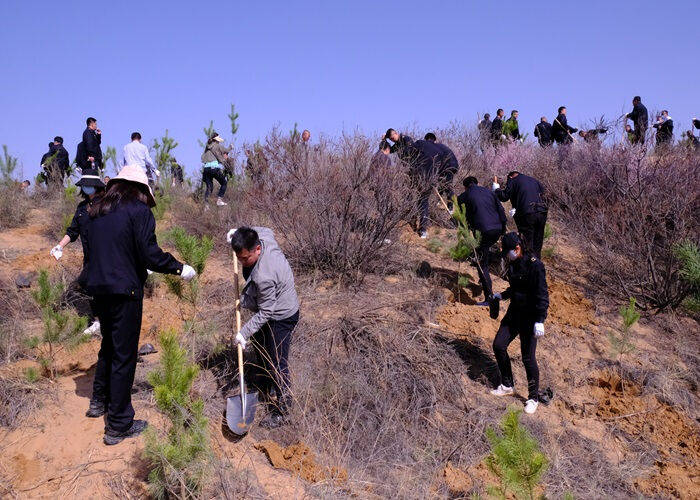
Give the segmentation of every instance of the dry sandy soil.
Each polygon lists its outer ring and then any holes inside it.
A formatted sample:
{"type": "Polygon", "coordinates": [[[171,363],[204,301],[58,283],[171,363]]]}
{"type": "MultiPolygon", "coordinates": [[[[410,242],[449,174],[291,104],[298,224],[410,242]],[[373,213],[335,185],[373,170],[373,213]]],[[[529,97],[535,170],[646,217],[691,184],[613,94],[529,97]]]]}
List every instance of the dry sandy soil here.
{"type": "MultiPolygon", "coordinates": [[[[609,359],[606,333],[618,325],[614,309],[594,306],[598,299],[585,293],[585,280],[577,273],[578,257],[576,248],[558,239],[555,257],[546,261],[551,304],[546,335],[538,347],[542,384],[553,388],[556,399],[535,414],[540,423],[563,434],[574,432],[600,445],[608,460],[623,469],[645,457],[644,467],[633,469],[633,482],[639,494],[649,497],[700,499],[700,445],[696,386],[689,388],[694,400],[684,407],[643,386],[642,378],[624,380],[603,358],[609,359]]],[[[112,448],[102,445],[103,420],[84,418],[91,390],[91,382],[99,341],[92,340],[77,351],[61,353],[58,364],[60,376],[53,382],[42,382],[41,405],[13,429],[0,428],[0,498],[132,498],[145,496],[147,467],[142,458],[143,438],[128,440],[112,448]]],[[[292,498],[307,496],[309,484],[322,481],[343,482],[347,476],[346,471],[318,461],[313,450],[303,443],[281,446],[269,432],[256,428],[240,442],[232,439],[222,429],[221,420],[210,419],[213,448],[221,462],[240,471],[237,477],[250,483],[249,497],[292,498]]],[[[465,264],[458,265],[440,253],[429,252],[425,242],[407,234],[412,261],[429,261],[434,272],[429,282],[447,298],[428,322],[436,331],[488,353],[498,322],[489,318],[487,309],[472,306],[479,299],[478,287],[461,288],[456,285],[457,273],[469,275],[476,282],[476,272],[465,264]]],[[[19,271],[34,271],[41,266],[60,272],[60,266],[75,270],[81,262],[79,243],[71,245],[60,265],[47,256],[53,242],[45,237],[41,213],[34,212],[28,227],[0,233],[0,273],[12,281],[19,271]]],[[[641,373],[660,359],[680,370],[690,370],[673,349],[657,341],[660,323],[669,319],[643,320],[635,329],[637,352],[629,356],[630,372],[641,373]]],[[[157,344],[155,333],[166,326],[177,326],[180,321],[177,306],[161,284],[146,301],[141,341],[157,344]]],[[[482,462],[462,469],[448,462],[437,482],[444,482],[453,497],[465,496],[477,485],[483,486],[493,481],[482,462]]],[[[157,354],[145,357],[138,367],[134,398],[136,413],[156,425],[163,423],[144,381],[146,373],[158,363],[157,354]]],[[[215,256],[204,275],[205,283],[214,284],[221,280],[229,266],[226,256],[215,256]]],[[[315,287],[317,299],[304,314],[322,316],[330,312],[320,309],[324,295],[337,293],[331,281],[315,287]]],[[[35,363],[30,357],[0,366],[2,378],[23,378],[23,369],[35,363]]],[[[488,374],[465,359],[464,371],[488,388],[488,374]]],[[[511,349],[517,381],[524,379],[517,340],[511,349]]],[[[675,317],[676,328],[697,334],[697,323],[689,319],[675,317]]],[[[515,398],[503,402],[503,408],[525,398],[522,383],[515,398]]],[[[441,229],[435,237],[447,244],[450,232],[441,229]]],[[[400,286],[405,277],[400,274],[385,279],[400,286]]],[[[557,442],[546,443],[548,453],[556,455],[557,442]]],[[[495,277],[495,290],[503,290],[506,283],[495,277]]]]}

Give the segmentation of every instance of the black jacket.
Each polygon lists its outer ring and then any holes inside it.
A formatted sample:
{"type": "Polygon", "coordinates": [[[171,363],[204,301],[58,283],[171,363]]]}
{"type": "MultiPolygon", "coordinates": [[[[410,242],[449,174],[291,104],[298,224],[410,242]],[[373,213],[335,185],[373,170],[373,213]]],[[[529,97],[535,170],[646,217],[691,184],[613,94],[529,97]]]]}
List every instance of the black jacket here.
{"type": "Polygon", "coordinates": [[[459,164],[456,156],[452,150],[447,145],[440,143],[435,143],[438,148],[441,152],[439,157],[440,167],[439,169],[440,173],[446,173],[448,172],[453,174],[457,172],[459,168],[459,164]]]}
{"type": "Polygon", "coordinates": [[[165,252],[158,246],[155,234],[155,219],[150,209],[143,203],[134,201],[119,205],[106,215],[92,219],[87,227],[88,250],[89,254],[87,268],[86,288],[91,295],[124,295],[139,299],[143,297],[143,289],[147,276],[147,269],[160,273],[180,274],[184,266],[170,254],[165,252]]]}
{"type": "Polygon", "coordinates": [[[413,143],[415,149],[417,153],[416,160],[413,168],[414,172],[426,176],[430,176],[437,172],[440,165],[440,160],[442,152],[436,143],[424,140],[418,140],[413,143]]]}
{"type": "Polygon", "coordinates": [[[86,157],[94,156],[96,165],[102,165],[101,137],[101,134],[99,134],[87,127],[83,133],[82,140],[86,153],[86,157]]]}
{"type": "Polygon", "coordinates": [[[399,140],[391,146],[390,153],[396,153],[401,161],[408,165],[412,165],[416,159],[417,153],[415,148],[413,139],[409,136],[401,134],[399,136],[399,140]]]}
{"type": "Polygon", "coordinates": [[[641,103],[639,103],[633,106],[633,111],[626,116],[634,122],[635,128],[635,132],[639,138],[640,135],[645,133],[648,127],[648,112],[646,107],[641,103]]]}
{"type": "Polygon", "coordinates": [[[89,252],[88,249],[88,244],[87,229],[90,221],[88,211],[90,204],[90,200],[83,200],[78,205],[71,223],[65,232],[69,237],[71,242],[75,242],[78,237],[80,237],[83,250],[83,267],[85,268],[87,264],[89,252]]]}
{"type": "Polygon", "coordinates": [[[496,230],[504,232],[506,227],[506,216],[502,205],[492,191],[484,187],[476,185],[472,185],[458,196],[458,204],[465,207],[467,220],[470,228],[474,231],[478,231],[482,233],[496,230]]]}
{"type": "Polygon", "coordinates": [[[567,120],[566,115],[560,113],[555,119],[552,125],[552,136],[555,141],[559,144],[567,144],[573,142],[571,135],[572,134],[578,131],[578,129],[569,126],[567,120]]]}
{"type": "Polygon", "coordinates": [[[502,119],[496,116],[491,123],[491,136],[492,140],[496,141],[500,140],[500,137],[502,133],[503,123],[502,119]]]}
{"type": "Polygon", "coordinates": [[[534,136],[538,138],[538,142],[542,147],[546,147],[551,145],[553,141],[552,136],[552,125],[547,122],[541,122],[536,125],[534,131],[534,136]]]}
{"type": "Polygon", "coordinates": [[[529,323],[544,322],[547,316],[549,301],[545,269],[543,263],[535,257],[525,254],[520,258],[509,263],[507,273],[507,279],[509,286],[501,295],[503,299],[509,299],[510,303],[507,311],[502,321],[507,324],[520,323],[524,322],[529,323]]]}
{"type": "Polygon", "coordinates": [[[523,217],[528,214],[535,213],[547,212],[547,206],[543,197],[544,189],[538,180],[526,175],[520,173],[515,177],[508,179],[504,188],[500,188],[495,191],[496,196],[503,202],[510,200],[512,205],[516,210],[515,218],[523,217]]]}
{"type": "Polygon", "coordinates": [[[42,156],[41,165],[46,165],[47,161],[52,158],[51,162],[58,167],[61,173],[65,174],[68,170],[70,166],[69,155],[67,151],[62,144],[57,145],[52,142],[48,143],[49,151],[42,156]]]}
{"type": "Polygon", "coordinates": [[[669,142],[673,141],[673,129],[674,127],[672,119],[668,118],[667,120],[661,123],[657,123],[652,126],[657,129],[656,140],[658,144],[669,142]]]}
{"type": "Polygon", "coordinates": [[[693,119],[693,125],[696,129],[700,129],[700,119],[693,119]]]}

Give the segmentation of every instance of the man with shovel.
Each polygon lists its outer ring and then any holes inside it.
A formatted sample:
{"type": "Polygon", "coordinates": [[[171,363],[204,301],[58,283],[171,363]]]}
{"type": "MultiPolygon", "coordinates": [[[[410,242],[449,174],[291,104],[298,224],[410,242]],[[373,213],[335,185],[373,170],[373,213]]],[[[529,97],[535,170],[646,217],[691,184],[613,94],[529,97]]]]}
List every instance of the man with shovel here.
{"type": "Polygon", "coordinates": [[[227,238],[243,268],[243,276],[246,281],[241,294],[240,305],[254,313],[236,336],[236,342],[244,348],[252,337],[252,344],[261,359],[261,371],[257,374],[259,389],[264,395],[268,395],[271,402],[271,410],[261,423],[263,427],[274,428],[284,425],[291,402],[288,357],[292,333],[299,320],[299,304],[291,268],[270,229],[262,227],[242,227],[228,231],[227,238]],[[273,401],[273,392],[277,401],[273,401]]]}

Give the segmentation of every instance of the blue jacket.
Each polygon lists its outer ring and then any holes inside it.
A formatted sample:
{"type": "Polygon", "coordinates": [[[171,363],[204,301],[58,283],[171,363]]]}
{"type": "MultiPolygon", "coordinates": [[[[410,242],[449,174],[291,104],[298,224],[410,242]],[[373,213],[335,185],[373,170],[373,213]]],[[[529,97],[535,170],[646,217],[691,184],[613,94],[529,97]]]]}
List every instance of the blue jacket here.
{"type": "Polygon", "coordinates": [[[440,164],[440,158],[443,153],[436,143],[424,140],[418,140],[413,143],[418,153],[417,158],[413,166],[415,172],[426,176],[430,176],[437,172],[440,164]]]}
{"type": "Polygon", "coordinates": [[[133,201],[116,206],[110,213],[91,219],[87,229],[88,249],[89,253],[86,276],[86,288],[91,295],[124,295],[139,299],[143,297],[143,289],[147,276],[147,269],[160,273],[173,274],[180,274],[184,266],[169,253],[165,252],[158,246],[155,234],[155,219],[150,209],[143,202],[133,201]]]}
{"type": "Polygon", "coordinates": [[[435,143],[441,152],[439,159],[440,161],[440,173],[447,172],[456,173],[459,168],[459,164],[455,154],[447,145],[440,143],[435,143]]]}
{"type": "Polygon", "coordinates": [[[510,200],[511,204],[516,210],[515,218],[523,217],[528,214],[547,212],[547,206],[543,197],[544,189],[539,181],[529,176],[519,173],[516,177],[508,179],[505,187],[495,190],[496,197],[503,202],[510,200]]]}
{"type": "Polygon", "coordinates": [[[494,193],[490,190],[484,187],[476,185],[472,185],[458,196],[458,204],[465,207],[467,220],[470,228],[474,231],[485,232],[497,230],[501,232],[505,230],[507,221],[503,207],[494,193]]]}

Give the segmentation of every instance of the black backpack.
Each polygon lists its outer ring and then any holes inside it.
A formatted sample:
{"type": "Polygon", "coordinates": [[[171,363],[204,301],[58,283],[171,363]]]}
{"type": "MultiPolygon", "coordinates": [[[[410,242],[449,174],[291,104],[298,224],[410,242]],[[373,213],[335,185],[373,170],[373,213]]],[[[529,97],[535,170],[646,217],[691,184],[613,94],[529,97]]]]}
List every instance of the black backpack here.
{"type": "Polygon", "coordinates": [[[87,152],[83,142],[81,141],[77,146],[76,154],[75,159],[76,163],[81,169],[90,167],[87,161],[87,152]]]}

